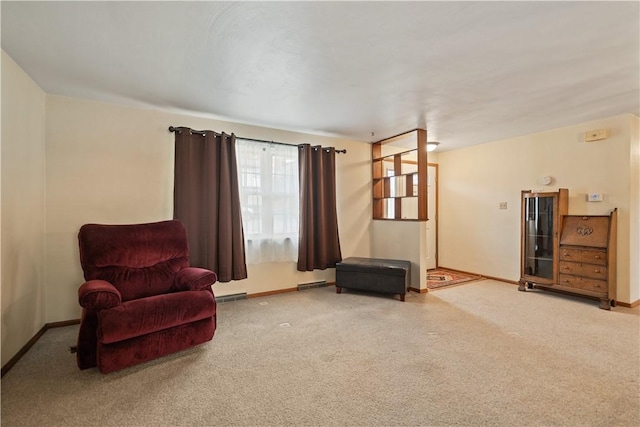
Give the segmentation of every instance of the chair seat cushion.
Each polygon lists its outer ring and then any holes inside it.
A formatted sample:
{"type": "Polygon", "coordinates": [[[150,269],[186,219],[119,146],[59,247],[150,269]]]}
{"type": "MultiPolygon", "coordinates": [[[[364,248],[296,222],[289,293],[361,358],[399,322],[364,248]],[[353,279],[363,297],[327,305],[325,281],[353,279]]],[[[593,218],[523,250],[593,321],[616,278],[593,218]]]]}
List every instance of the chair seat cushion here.
{"type": "Polygon", "coordinates": [[[204,290],[202,291],[184,291],[127,301],[116,307],[98,312],[98,340],[105,344],[117,342],[211,317],[216,313],[216,304],[212,292],[204,290]]]}

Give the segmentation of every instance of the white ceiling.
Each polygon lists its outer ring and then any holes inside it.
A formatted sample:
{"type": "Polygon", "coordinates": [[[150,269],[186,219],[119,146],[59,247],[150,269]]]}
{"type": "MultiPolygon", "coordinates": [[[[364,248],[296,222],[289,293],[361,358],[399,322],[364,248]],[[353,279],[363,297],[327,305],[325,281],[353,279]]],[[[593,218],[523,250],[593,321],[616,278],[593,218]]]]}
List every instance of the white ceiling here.
{"type": "Polygon", "coordinates": [[[47,93],[206,115],[232,121],[305,132],[337,135],[365,141],[377,140],[418,127],[427,127],[429,139],[441,141],[440,151],[516,136],[626,113],[640,114],[640,2],[176,2],[1,2],[1,46],[47,93]]]}

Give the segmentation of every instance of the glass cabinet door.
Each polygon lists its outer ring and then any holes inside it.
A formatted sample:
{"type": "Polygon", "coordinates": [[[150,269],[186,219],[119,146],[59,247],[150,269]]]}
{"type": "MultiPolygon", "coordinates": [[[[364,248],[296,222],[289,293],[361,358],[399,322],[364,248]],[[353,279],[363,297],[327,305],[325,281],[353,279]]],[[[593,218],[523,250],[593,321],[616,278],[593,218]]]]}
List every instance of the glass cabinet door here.
{"type": "Polygon", "coordinates": [[[554,286],[557,282],[559,262],[559,233],[561,229],[560,219],[568,213],[568,189],[561,188],[556,192],[547,192],[535,193],[528,190],[522,191],[521,242],[521,275],[518,289],[522,291],[536,287],[534,286],[549,287],[554,286]]]}
{"type": "Polygon", "coordinates": [[[546,197],[529,197],[525,202],[524,223],[524,273],[525,275],[548,279],[554,279],[554,196],[546,197]]]}

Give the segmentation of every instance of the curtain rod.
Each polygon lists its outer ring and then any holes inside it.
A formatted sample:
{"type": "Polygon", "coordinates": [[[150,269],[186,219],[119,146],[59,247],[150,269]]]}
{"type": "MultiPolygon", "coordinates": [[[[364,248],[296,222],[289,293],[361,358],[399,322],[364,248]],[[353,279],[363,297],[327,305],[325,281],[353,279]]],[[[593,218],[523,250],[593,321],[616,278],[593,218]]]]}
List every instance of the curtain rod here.
{"type": "MultiPolygon", "coordinates": [[[[281,142],[258,139],[236,136],[237,139],[241,139],[256,142],[287,146],[299,146],[301,145],[291,144],[281,142]]],[[[179,127],[169,126],[168,130],[171,132],[177,132],[184,127],[179,127]]],[[[190,132],[199,134],[204,135],[207,131],[201,131],[195,130],[188,128],[190,132]]],[[[342,153],[347,153],[347,149],[336,149],[335,152],[339,154],[342,153]]],[[[210,131],[217,135],[221,134],[216,132],[210,131]]]]}

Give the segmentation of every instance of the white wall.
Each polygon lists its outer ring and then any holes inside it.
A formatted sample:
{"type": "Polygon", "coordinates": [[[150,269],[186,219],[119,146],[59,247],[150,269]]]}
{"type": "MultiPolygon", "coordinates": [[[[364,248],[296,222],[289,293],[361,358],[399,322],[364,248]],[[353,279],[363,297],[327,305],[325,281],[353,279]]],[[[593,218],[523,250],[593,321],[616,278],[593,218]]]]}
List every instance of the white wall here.
{"type": "MultiPolygon", "coordinates": [[[[635,233],[633,253],[630,236],[631,224],[638,221],[637,216],[630,220],[632,209],[637,209],[637,190],[632,208],[631,168],[634,161],[629,158],[632,147],[631,115],[624,115],[506,140],[440,153],[440,253],[439,262],[441,266],[478,273],[514,281],[519,280],[520,244],[520,190],[532,190],[569,188],[569,214],[608,214],[613,208],[618,207],[618,300],[629,303],[637,300],[640,284],[630,281],[631,258],[637,275],[638,251],[635,233]],[[589,130],[608,128],[610,137],[601,142],[583,143],[583,134],[589,130]],[[604,202],[587,203],[585,196],[590,192],[604,193],[604,202]],[[537,183],[538,178],[547,175],[553,177],[552,185],[545,187],[537,183]],[[508,202],[508,210],[498,210],[498,202],[508,202]]],[[[637,170],[637,153],[635,160],[637,170]]]]}
{"type": "MultiPolygon", "coordinates": [[[[83,280],[77,246],[77,231],[83,223],[131,223],[164,220],[172,217],[174,135],[166,130],[170,125],[223,131],[245,137],[286,142],[296,144],[306,142],[347,149],[349,153],[337,155],[337,195],[340,236],[343,256],[369,256],[371,213],[370,172],[370,147],[367,143],[283,131],[157,111],[122,107],[84,100],[47,95],[47,174],[46,259],[48,270],[46,318],[48,322],[78,318],[80,313],[76,293],[83,280]]],[[[297,272],[294,263],[273,263],[248,266],[249,279],[213,285],[216,296],[244,292],[251,294],[294,288],[298,284],[322,279],[335,281],[334,269],[310,272],[297,272]]]]}
{"type": "Polygon", "coordinates": [[[44,298],[45,274],[44,239],[45,211],[45,92],[2,50],[1,55],[1,118],[2,122],[1,139],[1,228],[1,304],[2,310],[1,333],[1,360],[3,366],[41,329],[45,322],[44,298]]]}
{"type": "Polygon", "coordinates": [[[420,234],[422,229],[421,222],[415,221],[406,221],[374,220],[372,227],[372,242],[371,257],[376,258],[407,260],[411,262],[411,272],[410,287],[420,289],[421,259],[421,243],[420,234]]]}

